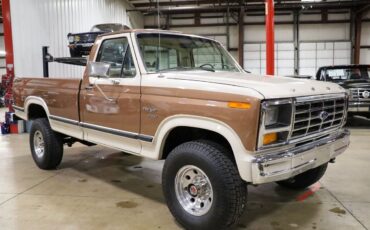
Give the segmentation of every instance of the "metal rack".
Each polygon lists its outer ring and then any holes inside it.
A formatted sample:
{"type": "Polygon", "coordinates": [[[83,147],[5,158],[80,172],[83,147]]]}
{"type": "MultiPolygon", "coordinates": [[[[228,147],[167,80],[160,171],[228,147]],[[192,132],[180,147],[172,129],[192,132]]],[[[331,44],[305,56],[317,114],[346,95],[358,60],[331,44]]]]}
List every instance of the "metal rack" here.
{"type": "Polygon", "coordinates": [[[86,66],[87,64],[87,57],[53,57],[48,51],[49,46],[43,46],[42,49],[43,72],[44,79],[49,77],[49,63],[52,62],[56,62],[66,64],[82,66],[86,66]]]}

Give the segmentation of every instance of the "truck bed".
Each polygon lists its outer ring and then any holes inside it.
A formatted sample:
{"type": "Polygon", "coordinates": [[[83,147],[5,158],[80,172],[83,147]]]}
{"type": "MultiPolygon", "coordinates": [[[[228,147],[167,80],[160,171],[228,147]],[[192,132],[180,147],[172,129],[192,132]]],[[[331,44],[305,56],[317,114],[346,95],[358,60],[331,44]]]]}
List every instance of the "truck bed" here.
{"type": "Polygon", "coordinates": [[[14,82],[14,105],[22,108],[25,104],[25,98],[30,95],[43,98],[43,100],[47,103],[47,107],[49,110],[50,115],[61,116],[70,119],[80,121],[78,105],[79,101],[78,99],[81,81],[81,79],[40,78],[17,78],[14,82]]]}

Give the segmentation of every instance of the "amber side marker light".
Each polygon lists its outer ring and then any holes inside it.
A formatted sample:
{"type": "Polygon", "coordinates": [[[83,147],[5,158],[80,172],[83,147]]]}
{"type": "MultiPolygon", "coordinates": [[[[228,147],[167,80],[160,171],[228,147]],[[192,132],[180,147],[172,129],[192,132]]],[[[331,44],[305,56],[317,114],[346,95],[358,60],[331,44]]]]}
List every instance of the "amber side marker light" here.
{"type": "Polygon", "coordinates": [[[276,141],[277,141],[277,133],[268,133],[270,134],[265,134],[263,138],[263,144],[266,145],[267,145],[276,141]]]}
{"type": "Polygon", "coordinates": [[[228,102],[228,107],[233,108],[243,109],[247,109],[251,108],[251,104],[250,103],[240,102],[228,102]]]}

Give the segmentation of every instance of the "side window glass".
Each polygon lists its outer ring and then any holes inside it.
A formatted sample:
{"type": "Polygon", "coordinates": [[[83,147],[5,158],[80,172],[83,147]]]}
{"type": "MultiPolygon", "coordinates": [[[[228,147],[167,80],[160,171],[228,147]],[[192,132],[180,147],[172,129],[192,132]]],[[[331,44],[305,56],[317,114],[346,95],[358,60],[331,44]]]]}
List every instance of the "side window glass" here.
{"type": "Polygon", "coordinates": [[[101,62],[110,63],[109,77],[113,78],[128,77],[133,77],[136,75],[136,71],[127,38],[118,38],[114,39],[104,40],[99,50],[98,55],[96,61],[101,62]]]}

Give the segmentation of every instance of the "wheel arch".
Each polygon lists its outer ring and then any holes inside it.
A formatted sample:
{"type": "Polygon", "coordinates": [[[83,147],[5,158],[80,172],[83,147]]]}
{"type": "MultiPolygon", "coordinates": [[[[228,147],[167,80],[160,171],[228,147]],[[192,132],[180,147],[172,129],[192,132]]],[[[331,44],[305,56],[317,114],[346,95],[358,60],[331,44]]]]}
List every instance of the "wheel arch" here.
{"type": "Polygon", "coordinates": [[[25,113],[27,117],[27,120],[29,120],[37,118],[46,117],[48,120],[50,114],[46,103],[42,98],[33,96],[29,96],[31,97],[27,97],[24,104],[25,104],[24,109],[25,109],[25,113]]]}
{"type": "Polygon", "coordinates": [[[230,146],[231,150],[234,152],[238,147],[243,146],[241,142],[239,137],[233,129],[225,123],[221,121],[214,119],[206,117],[195,116],[187,115],[177,115],[179,116],[174,116],[167,119],[162,122],[158,129],[159,130],[154,138],[158,138],[158,140],[162,140],[160,146],[160,158],[162,158],[163,152],[164,147],[166,142],[170,136],[172,132],[179,128],[194,129],[200,130],[218,135],[226,140],[230,146]]]}
{"type": "Polygon", "coordinates": [[[178,126],[168,131],[166,136],[161,145],[161,150],[160,159],[166,159],[172,150],[179,145],[186,142],[198,140],[203,140],[212,141],[222,146],[227,149],[229,153],[231,153],[234,163],[235,159],[232,148],[228,140],[222,135],[214,131],[207,129],[200,128],[196,127],[182,126],[178,126]]]}
{"type": "MultiPolygon", "coordinates": [[[[177,128],[182,127],[190,128],[199,129],[216,134],[220,136],[226,140],[230,146],[237,165],[239,170],[246,167],[239,167],[240,163],[240,159],[250,159],[254,157],[245,148],[236,132],[229,126],[225,123],[221,121],[212,118],[189,115],[176,115],[167,118],[161,122],[153,139],[151,143],[146,143],[142,142],[142,155],[154,159],[163,159],[166,157],[164,150],[166,143],[169,139],[171,132],[177,128]]],[[[246,171],[245,173],[249,175],[246,171]]]]}

